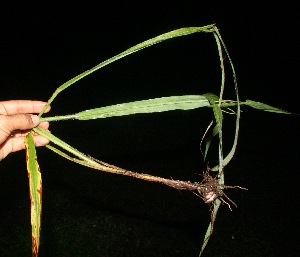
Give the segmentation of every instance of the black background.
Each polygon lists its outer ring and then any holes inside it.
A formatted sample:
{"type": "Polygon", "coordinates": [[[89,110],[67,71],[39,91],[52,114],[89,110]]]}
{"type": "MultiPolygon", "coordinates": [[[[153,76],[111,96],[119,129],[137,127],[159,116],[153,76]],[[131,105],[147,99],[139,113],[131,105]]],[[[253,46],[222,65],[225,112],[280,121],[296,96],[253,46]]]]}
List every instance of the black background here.
{"type": "MultiPolygon", "coordinates": [[[[298,11],[295,5],[288,2],[267,4],[257,1],[230,3],[223,1],[212,4],[208,1],[191,1],[178,4],[152,1],[133,3],[106,3],[101,0],[101,4],[56,4],[34,3],[2,7],[0,19],[1,32],[0,51],[0,100],[19,99],[34,99],[47,100],[59,85],[108,58],[142,41],[177,28],[193,26],[202,26],[213,23],[218,26],[234,63],[239,84],[240,98],[256,100],[294,112],[299,114],[298,87],[298,70],[299,44],[296,39],[299,33],[296,20],[298,11]]],[[[299,241],[296,225],[299,225],[299,215],[295,210],[298,204],[297,180],[299,168],[296,164],[299,158],[298,145],[299,116],[287,116],[267,113],[246,109],[242,114],[240,139],[237,153],[230,166],[238,175],[229,175],[229,182],[242,184],[250,189],[249,194],[243,200],[242,208],[252,215],[251,223],[259,229],[265,225],[271,237],[278,256],[290,256],[299,241]]],[[[97,72],[62,93],[52,105],[52,114],[67,114],[86,109],[118,103],[163,96],[189,94],[218,93],[219,73],[215,43],[212,35],[198,35],[167,42],[128,57],[97,72]]],[[[82,150],[112,163],[126,161],[140,161],[145,155],[158,156],[168,150],[183,154],[182,148],[197,145],[207,124],[196,119],[200,113],[174,114],[148,119],[144,117],[92,122],[83,125],[76,123],[51,123],[51,131],[82,150]],[[166,118],[167,124],[162,124],[166,118]]],[[[23,169],[23,153],[17,153],[4,160],[6,166],[1,165],[1,183],[5,183],[5,177],[12,167],[23,169]]],[[[53,155],[45,152],[44,167],[53,155]]],[[[228,97],[234,97],[229,88],[228,97]]]]}

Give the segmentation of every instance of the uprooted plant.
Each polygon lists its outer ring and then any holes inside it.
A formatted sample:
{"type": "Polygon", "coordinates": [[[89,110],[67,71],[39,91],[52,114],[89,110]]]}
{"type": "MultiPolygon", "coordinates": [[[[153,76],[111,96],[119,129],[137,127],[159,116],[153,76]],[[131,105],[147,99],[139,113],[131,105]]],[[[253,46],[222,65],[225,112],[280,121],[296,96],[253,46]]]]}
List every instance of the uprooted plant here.
{"type": "MultiPolygon", "coordinates": [[[[103,162],[84,154],[49,132],[39,127],[34,128],[33,131],[43,136],[56,146],[48,145],[49,149],[69,160],[84,166],[106,172],[134,177],[135,178],[161,183],[179,190],[187,190],[192,192],[198,196],[206,203],[210,205],[211,215],[211,220],[206,233],[201,249],[200,255],[201,255],[212,233],[214,223],[218,209],[222,203],[226,204],[231,209],[231,204],[236,205],[225,193],[223,189],[234,188],[245,189],[239,186],[229,186],[224,184],[224,168],[231,160],[234,155],[237,145],[239,129],[240,112],[241,104],[265,111],[280,113],[291,114],[289,112],[261,103],[249,100],[242,102],[239,99],[236,76],[233,64],[217,27],[213,24],[201,27],[190,27],[178,29],[158,36],[138,44],[115,56],[80,74],[58,87],[49,100],[46,106],[39,115],[42,121],[47,121],[51,122],[55,121],[72,119],[85,120],[137,114],[141,114],[170,111],[175,110],[189,110],[202,107],[210,108],[213,110],[214,120],[209,127],[210,128],[214,125],[213,129],[208,129],[212,136],[207,138],[205,148],[204,159],[210,146],[211,141],[214,136],[218,136],[218,165],[208,169],[203,174],[203,180],[199,182],[182,181],[159,177],[147,174],[135,172],[120,168],[103,162]],[[221,83],[219,96],[212,94],[175,96],[165,97],[125,103],[83,111],[75,114],[51,117],[42,117],[46,109],[61,92],[79,80],[107,65],[138,51],[169,39],[189,35],[198,32],[211,33],[215,39],[219,55],[221,70],[221,83]],[[233,144],[228,154],[224,155],[223,150],[223,111],[229,110],[231,113],[233,108],[236,119],[233,144]],[[228,60],[232,74],[236,96],[235,100],[223,100],[225,81],[224,59],[228,60]]],[[[27,165],[30,187],[31,209],[32,237],[32,250],[33,256],[38,256],[39,248],[40,229],[42,202],[42,177],[37,160],[36,151],[33,140],[32,132],[30,132],[25,139],[27,158],[27,165]]]]}

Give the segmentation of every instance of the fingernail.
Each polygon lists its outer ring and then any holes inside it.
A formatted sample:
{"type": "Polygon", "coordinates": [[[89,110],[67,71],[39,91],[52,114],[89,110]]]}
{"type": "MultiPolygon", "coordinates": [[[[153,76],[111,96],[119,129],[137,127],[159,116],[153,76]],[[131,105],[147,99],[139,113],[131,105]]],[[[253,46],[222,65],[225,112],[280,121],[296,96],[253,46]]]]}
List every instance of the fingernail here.
{"type": "Polygon", "coordinates": [[[31,115],[32,122],[35,124],[39,124],[40,122],[39,117],[36,115],[31,115]]]}

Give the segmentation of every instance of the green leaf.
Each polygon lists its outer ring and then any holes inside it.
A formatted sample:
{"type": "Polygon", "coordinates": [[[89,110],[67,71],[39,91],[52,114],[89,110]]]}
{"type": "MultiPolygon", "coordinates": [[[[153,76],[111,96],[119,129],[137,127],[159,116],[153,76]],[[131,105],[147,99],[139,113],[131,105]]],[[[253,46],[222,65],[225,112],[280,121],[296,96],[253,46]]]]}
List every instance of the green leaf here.
{"type": "MultiPolygon", "coordinates": [[[[222,136],[222,132],[223,116],[222,111],[219,105],[219,97],[211,93],[209,93],[204,95],[208,100],[213,108],[213,111],[216,123],[216,127],[219,137],[219,165],[211,169],[215,171],[220,166],[222,170],[223,164],[223,149],[222,136]]],[[[221,173],[221,170],[218,171],[221,173]]]]}
{"type": "Polygon", "coordinates": [[[79,120],[87,120],[91,119],[104,118],[116,116],[121,116],[134,114],[141,113],[147,113],[162,112],[174,110],[188,110],[197,108],[202,107],[209,106],[209,103],[205,97],[200,95],[188,95],[186,96],[178,96],[166,97],[151,99],[120,104],[99,108],[89,110],[81,112],[77,114],[79,120]]]}
{"type": "Polygon", "coordinates": [[[134,46],[104,61],[90,69],[80,74],[66,82],[57,88],[53,94],[48,101],[47,104],[40,113],[40,118],[47,108],[60,92],[61,92],[76,82],[94,72],[124,57],[136,52],[164,41],[170,39],[184,36],[199,32],[211,33],[215,32],[216,28],[214,24],[201,27],[190,27],[177,29],[160,35],[145,41],[134,46]]]}
{"type": "Polygon", "coordinates": [[[213,129],[206,141],[204,156],[204,160],[206,159],[209,148],[214,137],[219,134],[218,126],[216,125],[213,129]]]}
{"type": "Polygon", "coordinates": [[[247,105],[253,108],[258,109],[264,111],[277,113],[286,114],[292,114],[291,112],[285,111],[285,110],[274,107],[271,106],[260,102],[250,100],[246,100],[245,105],[247,105]]]}
{"type": "Polygon", "coordinates": [[[210,104],[213,108],[214,115],[216,123],[219,129],[219,133],[221,136],[222,132],[222,125],[223,117],[221,108],[218,105],[219,97],[211,93],[204,94],[205,98],[206,97],[210,104]]]}
{"type": "Polygon", "coordinates": [[[26,158],[28,174],[29,182],[30,195],[31,205],[31,215],[32,237],[32,256],[38,256],[40,237],[41,212],[42,210],[42,180],[39,166],[37,160],[36,151],[33,136],[31,131],[25,138],[26,154],[26,158]]]}
{"type": "Polygon", "coordinates": [[[205,96],[197,95],[185,95],[183,96],[174,96],[158,98],[151,99],[119,104],[103,107],[87,110],[71,115],[57,116],[51,117],[41,118],[41,121],[53,121],[73,119],[84,120],[113,117],[116,116],[122,116],[135,114],[142,113],[149,113],[162,112],[176,110],[189,110],[202,107],[209,107],[210,103],[205,96]]]}
{"type": "Polygon", "coordinates": [[[199,256],[200,257],[201,257],[206,246],[213,232],[214,227],[214,223],[216,219],[216,216],[219,208],[221,204],[221,200],[217,199],[216,199],[214,203],[214,206],[211,215],[211,220],[207,229],[202,245],[201,250],[199,256]]]}

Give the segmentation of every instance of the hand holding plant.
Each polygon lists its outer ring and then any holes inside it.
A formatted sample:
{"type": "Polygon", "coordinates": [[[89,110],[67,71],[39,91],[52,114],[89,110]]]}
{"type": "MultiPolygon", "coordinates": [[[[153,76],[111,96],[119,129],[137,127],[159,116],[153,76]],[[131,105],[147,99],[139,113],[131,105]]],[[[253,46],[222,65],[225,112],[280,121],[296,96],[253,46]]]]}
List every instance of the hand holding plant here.
{"type": "MultiPolygon", "coordinates": [[[[32,115],[32,113],[38,113],[45,107],[46,103],[41,101],[19,100],[13,100],[7,101],[0,102],[0,160],[4,159],[9,153],[14,152],[25,149],[24,138],[28,133],[31,129],[39,125],[44,129],[48,129],[50,123],[46,122],[40,123],[40,118],[36,115],[32,115]]],[[[44,146],[49,143],[49,140],[35,133],[34,140],[35,146],[44,146]]],[[[46,111],[47,112],[50,110],[50,106],[46,111]]]]}

